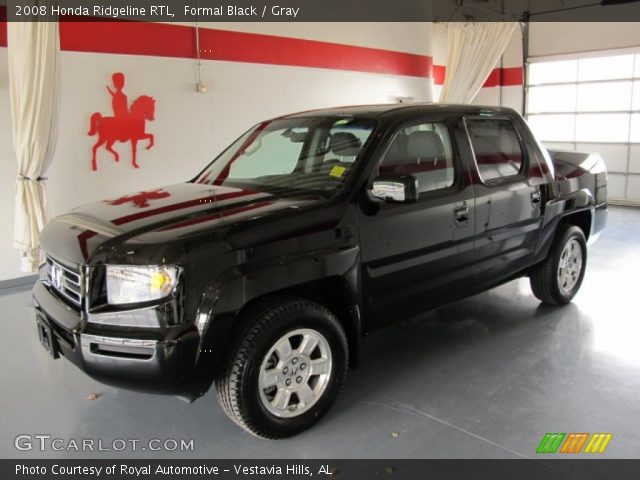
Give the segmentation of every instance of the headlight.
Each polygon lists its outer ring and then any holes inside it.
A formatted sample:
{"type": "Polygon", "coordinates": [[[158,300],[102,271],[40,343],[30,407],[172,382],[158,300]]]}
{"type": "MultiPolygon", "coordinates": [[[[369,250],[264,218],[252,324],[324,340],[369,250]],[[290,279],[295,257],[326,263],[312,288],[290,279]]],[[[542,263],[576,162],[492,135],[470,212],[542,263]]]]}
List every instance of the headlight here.
{"type": "Polygon", "coordinates": [[[130,266],[115,265],[106,267],[108,304],[124,304],[144,302],[164,298],[172,292],[176,285],[178,277],[178,267],[174,266],[130,266]]]}

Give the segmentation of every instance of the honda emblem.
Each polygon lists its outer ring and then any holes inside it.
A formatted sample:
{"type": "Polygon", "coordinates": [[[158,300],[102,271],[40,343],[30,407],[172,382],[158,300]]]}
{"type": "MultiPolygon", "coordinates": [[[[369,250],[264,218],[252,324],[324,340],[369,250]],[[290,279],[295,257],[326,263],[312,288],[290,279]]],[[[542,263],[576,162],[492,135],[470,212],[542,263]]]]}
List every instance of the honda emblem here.
{"type": "Polygon", "coordinates": [[[63,281],[62,268],[54,264],[52,265],[51,266],[51,282],[54,287],[59,290],[61,290],[63,285],[62,286],[63,281]]]}

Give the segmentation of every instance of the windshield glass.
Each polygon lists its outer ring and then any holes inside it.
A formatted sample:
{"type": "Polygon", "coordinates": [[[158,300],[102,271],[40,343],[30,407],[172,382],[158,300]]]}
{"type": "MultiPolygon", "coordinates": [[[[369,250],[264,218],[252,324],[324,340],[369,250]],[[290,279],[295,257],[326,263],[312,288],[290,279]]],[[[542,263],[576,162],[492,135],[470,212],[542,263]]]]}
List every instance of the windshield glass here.
{"type": "Polygon", "coordinates": [[[375,127],[374,120],[352,117],[310,117],[266,121],[259,124],[247,132],[211,163],[194,181],[198,183],[267,191],[275,193],[306,193],[332,194],[338,190],[352,172],[360,153],[375,127]]]}

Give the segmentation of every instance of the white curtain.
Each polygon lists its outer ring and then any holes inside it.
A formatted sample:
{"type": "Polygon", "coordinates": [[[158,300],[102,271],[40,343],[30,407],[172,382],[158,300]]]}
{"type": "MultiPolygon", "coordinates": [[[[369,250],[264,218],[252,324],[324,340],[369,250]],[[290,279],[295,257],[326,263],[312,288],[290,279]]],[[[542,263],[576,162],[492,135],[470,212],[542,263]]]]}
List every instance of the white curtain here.
{"type": "Polygon", "coordinates": [[[8,48],[9,84],[14,148],[18,164],[17,177],[15,186],[14,245],[21,255],[21,271],[32,272],[37,269],[39,253],[39,234],[48,219],[48,210],[46,190],[44,182],[47,168],[51,158],[54,114],[54,100],[56,72],[56,59],[58,47],[57,22],[8,22],[8,48]]]}
{"type": "Polygon", "coordinates": [[[448,49],[445,81],[440,97],[440,102],[459,103],[471,103],[478,93],[491,72],[504,52],[518,24],[514,22],[485,22],[473,23],[447,23],[448,39],[448,49]]]}

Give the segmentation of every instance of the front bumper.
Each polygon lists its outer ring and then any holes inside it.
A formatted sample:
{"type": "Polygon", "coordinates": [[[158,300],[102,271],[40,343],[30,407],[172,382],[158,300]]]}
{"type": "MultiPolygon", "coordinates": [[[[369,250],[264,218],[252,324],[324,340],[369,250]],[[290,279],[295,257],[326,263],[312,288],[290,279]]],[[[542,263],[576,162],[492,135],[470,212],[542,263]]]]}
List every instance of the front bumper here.
{"type": "MultiPolygon", "coordinates": [[[[107,384],[146,392],[178,395],[192,399],[204,393],[201,380],[196,377],[200,337],[196,328],[187,326],[151,329],[107,326],[84,321],[80,311],[70,306],[52,292],[41,282],[37,282],[33,290],[34,307],[40,333],[49,332],[54,357],[59,353],[93,378],[107,384]]],[[[121,316],[134,315],[135,313],[120,312],[121,316]]]]}

